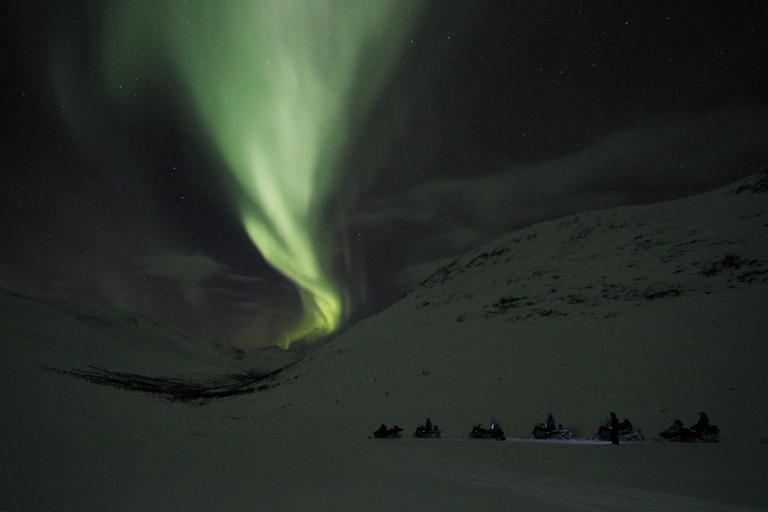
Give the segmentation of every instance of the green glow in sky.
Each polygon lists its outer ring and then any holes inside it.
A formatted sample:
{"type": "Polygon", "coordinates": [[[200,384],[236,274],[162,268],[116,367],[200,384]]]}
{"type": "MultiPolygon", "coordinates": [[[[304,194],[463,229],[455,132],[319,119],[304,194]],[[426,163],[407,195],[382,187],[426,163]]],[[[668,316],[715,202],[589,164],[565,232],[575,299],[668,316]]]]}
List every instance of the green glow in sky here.
{"type": "Polygon", "coordinates": [[[183,83],[187,97],[224,162],[233,202],[248,234],[268,262],[298,285],[304,308],[304,319],[281,340],[282,346],[305,336],[324,335],[334,331],[346,315],[345,290],[335,271],[340,250],[340,226],[329,223],[325,206],[331,194],[339,194],[339,158],[353,129],[365,120],[365,106],[384,84],[416,16],[413,0],[303,0],[159,1],[133,0],[113,3],[105,12],[105,62],[108,85],[121,98],[129,101],[139,74],[153,82],[161,75],[183,83]]]}

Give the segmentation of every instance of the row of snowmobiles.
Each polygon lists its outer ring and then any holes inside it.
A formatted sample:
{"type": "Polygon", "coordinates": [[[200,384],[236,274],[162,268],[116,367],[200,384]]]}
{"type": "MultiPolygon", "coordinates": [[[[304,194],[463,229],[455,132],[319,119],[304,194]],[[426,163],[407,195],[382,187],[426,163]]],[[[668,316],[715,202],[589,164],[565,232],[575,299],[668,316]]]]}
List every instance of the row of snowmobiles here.
{"type": "MultiPolygon", "coordinates": [[[[700,413],[700,419],[696,424],[689,428],[684,427],[681,421],[676,420],[670,428],[661,432],[658,438],[654,438],[654,442],[705,442],[714,443],[722,441],[719,435],[719,427],[710,424],[705,413],[700,413]]],[[[628,419],[618,422],[613,414],[611,419],[604,422],[600,425],[597,432],[590,440],[619,443],[636,442],[643,441],[644,437],[640,429],[634,427],[628,419]]],[[[551,413],[546,422],[536,425],[528,438],[538,440],[571,440],[574,432],[560,424],[556,424],[551,413]]],[[[503,430],[499,424],[494,422],[489,428],[485,428],[480,424],[475,424],[467,437],[471,439],[480,439],[505,441],[506,437],[503,430]]],[[[425,424],[418,425],[412,437],[442,439],[443,431],[428,418],[425,424]]],[[[403,429],[396,425],[391,429],[382,424],[373,434],[374,439],[390,439],[401,438],[403,429]]],[[[768,443],[768,438],[759,440],[764,443],[768,443]]]]}
{"type": "MultiPolygon", "coordinates": [[[[431,438],[442,439],[442,430],[436,425],[432,425],[431,421],[428,417],[426,423],[417,427],[413,435],[418,438],[431,438]]],[[[403,431],[403,429],[396,425],[392,428],[387,428],[385,424],[381,424],[379,428],[373,433],[373,438],[378,439],[389,439],[400,438],[403,431]]]]}
{"type": "MultiPolygon", "coordinates": [[[[548,422],[536,425],[528,438],[533,439],[556,439],[567,440],[573,437],[572,433],[569,429],[554,425],[553,415],[549,415],[548,422]]],[[[493,422],[489,428],[485,428],[480,424],[475,424],[467,437],[471,439],[479,439],[505,441],[506,437],[502,428],[498,423],[493,422]]],[[[433,425],[428,417],[425,424],[419,425],[414,432],[413,437],[442,439],[443,431],[437,425],[433,425]]],[[[394,439],[401,438],[404,430],[396,425],[389,429],[384,423],[373,433],[373,439],[394,439]]]]}
{"type": "MultiPolygon", "coordinates": [[[[483,439],[490,440],[505,441],[506,437],[502,428],[496,423],[492,423],[490,428],[485,428],[480,424],[475,424],[467,437],[471,439],[483,439]]],[[[535,427],[530,437],[534,439],[570,439],[572,436],[568,429],[558,428],[550,430],[543,425],[535,427]]],[[[443,435],[442,429],[436,426],[432,426],[428,419],[426,424],[418,426],[414,432],[413,437],[422,438],[431,438],[442,439],[443,435]]],[[[389,429],[385,424],[381,424],[380,426],[373,434],[373,439],[392,439],[401,438],[403,429],[396,425],[389,429]]]]}
{"type": "MultiPolygon", "coordinates": [[[[672,426],[660,433],[658,438],[654,438],[654,442],[699,442],[716,443],[722,441],[719,428],[715,425],[710,425],[706,413],[700,412],[699,422],[687,429],[680,420],[675,420],[672,426]]],[[[613,417],[601,424],[597,432],[590,440],[622,443],[643,441],[644,437],[640,429],[633,427],[632,423],[626,419],[620,423],[613,417]],[[614,439],[614,429],[617,433],[614,439]]],[[[551,439],[568,440],[573,437],[572,432],[560,424],[555,426],[552,416],[550,415],[546,424],[537,425],[529,438],[536,439],[551,439]]]]}
{"type": "MultiPolygon", "coordinates": [[[[481,424],[475,424],[469,435],[470,438],[479,439],[492,439],[501,441],[506,440],[503,430],[497,424],[492,424],[490,429],[483,428],[481,424]]],[[[443,435],[442,430],[436,425],[432,425],[428,417],[426,423],[417,427],[413,435],[415,438],[429,438],[442,439],[443,435]]],[[[392,439],[401,438],[403,429],[396,425],[392,428],[387,428],[385,424],[381,424],[380,426],[373,434],[373,439],[392,439]]]]}

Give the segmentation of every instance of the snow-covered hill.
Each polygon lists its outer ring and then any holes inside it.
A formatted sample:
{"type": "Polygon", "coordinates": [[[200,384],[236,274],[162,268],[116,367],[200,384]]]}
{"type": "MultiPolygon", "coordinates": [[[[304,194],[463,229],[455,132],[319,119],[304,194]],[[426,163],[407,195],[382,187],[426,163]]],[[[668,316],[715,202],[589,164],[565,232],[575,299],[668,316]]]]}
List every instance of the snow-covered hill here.
{"type": "Polygon", "coordinates": [[[238,362],[243,357],[236,352],[223,353],[222,347],[205,343],[139,314],[112,307],[53,299],[31,297],[0,289],[0,332],[3,338],[3,353],[5,361],[27,362],[37,366],[46,366],[67,369],[90,365],[123,372],[170,375],[200,371],[208,374],[216,365],[231,370],[243,368],[238,362]]]}
{"type": "Polygon", "coordinates": [[[286,382],[301,374],[292,386],[298,388],[311,381],[317,399],[339,407],[344,414],[371,424],[386,420],[412,424],[428,416],[458,432],[469,429],[473,421],[488,423],[493,416],[507,428],[508,435],[524,435],[549,412],[584,437],[594,432],[600,420],[613,410],[655,435],[678,417],[687,424],[695,421],[703,409],[723,430],[724,436],[737,443],[743,430],[768,433],[768,276],[768,168],[724,189],[665,203],[588,212],[531,226],[458,258],[436,272],[400,302],[360,324],[286,373],[286,382]]]}
{"type": "MultiPolygon", "coordinates": [[[[209,344],[138,314],[113,307],[26,296],[0,288],[0,340],[1,369],[6,388],[25,388],[25,380],[33,387],[51,377],[40,372],[53,372],[123,389],[152,393],[168,399],[198,402],[212,397],[254,392],[255,380],[303,357],[303,352],[285,351],[275,347],[253,351],[249,356],[243,350],[215,343],[209,344]]],[[[6,404],[39,400],[22,393],[15,393],[5,398],[6,404]]]]}
{"type": "MultiPolygon", "coordinates": [[[[757,441],[768,436],[768,314],[768,169],[734,185],[699,196],[654,205],[589,212],[532,226],[454,260],[392,307],[360,323],[329,344],[263,382],[252,393],[214,400],[201,407],[91,382],[42,368],[83,369],[89,365],[148,376],[211,378],[252,369],[249,359],[227,348],[207,345],[138,315],[109,308],[35,299],[0,292],[0,441],[0,510],[293,510],[389,511],[416,510],[762,511],[768,510],[768,446],[757,441]],[[523,437],[550,411],[582,439],[592,435],[610,411],[631,419],[651,439],[676,418],[691,424],[703,409],[720,428],[726,443],[685,445],[647,442],[619,447],[582,443],[465,441],[474,422],[500,421],[509,437],[523,437]],[[407,435],[428,416],[444,429],[446,440],[367,440],[380,423],[400,424],[407,435]]],[[[274,350],[275,366],[295,356],[274,350]]]]}
{"type": "Polygon", "coordinates": [[[145,375],[194,375],[196,371],[203,375],[217,375],[227,372],[247,371],[251,373],[269,373],[294,362],[304,356],[303,352],[282,350],[276,347],[269,347],[247,353],[240,349],[215,343],[207,343],[139,314],[114,307],[27,296],[0,288],[0,334],[4,340],[3,349],[6,360],[29,362],[34,365],[65,369],[95,366],[118,372],[127,372],[145,375]]]}

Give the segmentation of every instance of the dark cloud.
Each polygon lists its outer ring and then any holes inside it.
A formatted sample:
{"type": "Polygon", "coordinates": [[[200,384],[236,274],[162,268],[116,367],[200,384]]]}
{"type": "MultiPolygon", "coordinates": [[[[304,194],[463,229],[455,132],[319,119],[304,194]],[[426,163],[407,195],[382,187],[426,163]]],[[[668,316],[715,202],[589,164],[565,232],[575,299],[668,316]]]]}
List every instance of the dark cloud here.
{"type": "MultiPolygon", "coordinates": [[[[757,170],[768,160],[768,107],[754,106],[729,107],[701,113],[669,115],[654,118],[606,135],[592,145],[561,157],[534,162],[513,163],[501,170],[473,170],[472,177],[437,177],[405,188],[390,196],[377,198],[370,209],[352,218],[360,230],[396,233],[407,231],[424,233],[424,237],[409,241],[410,265],[433,267],[429,262],[465,252],[504,234],[534,223],[577,212],[630,204],[644,204],[695,194],[727,183],[757,170]]],[[[422,277],[424,273],[406,269],[406,273],[422,277]]]]}
{"type": "Polygon", "coordinates": [[[225,271],[226,267],[207,256],[197,254],[193,255],[175,254],[155,254],[144,259],[146,266],[138,271],[139,275],[147,274],[163,277],[176,281],[180,288],[185,299],[194,304],[199,302],[204,292],[203,286],[207,280],[225,271]]]}

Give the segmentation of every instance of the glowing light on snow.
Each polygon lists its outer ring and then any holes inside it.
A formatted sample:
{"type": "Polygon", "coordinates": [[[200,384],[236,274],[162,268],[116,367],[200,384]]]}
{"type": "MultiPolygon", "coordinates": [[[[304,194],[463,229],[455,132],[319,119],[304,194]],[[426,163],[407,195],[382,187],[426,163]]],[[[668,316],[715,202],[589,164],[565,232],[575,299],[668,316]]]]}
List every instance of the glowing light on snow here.
{"type": "Polygon", "coordinates": [[[338,183],[338,158],[353,126],[363,120],[369,97],[382,86],[415,13],[413,1],[327,0],[323,1],[263,0],[228,2],[197,1],[173,2],[135,0],[110,3],[104,15],[105,53],[104,69],[110,90],[128,99],[138,84],[164,76],[183,83],[190,101],[221,157],[227,164],[232,198],[247,233],[269,263],[297,284],[304,307],[304,319],[284,336],[283,345],[305,336],[328,334],[338,327],[346,312],[344,287],[335,272],[341,226],[322,221],[324,204],[338,183]]]}

